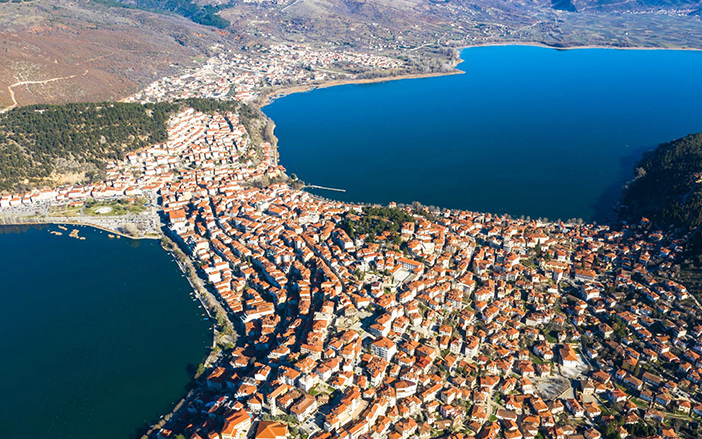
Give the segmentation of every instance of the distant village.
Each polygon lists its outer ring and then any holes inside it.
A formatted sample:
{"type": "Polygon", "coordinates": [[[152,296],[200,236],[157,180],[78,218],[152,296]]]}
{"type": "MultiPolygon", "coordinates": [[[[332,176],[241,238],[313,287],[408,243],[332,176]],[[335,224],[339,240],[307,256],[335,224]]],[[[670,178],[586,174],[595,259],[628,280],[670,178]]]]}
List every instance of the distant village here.
{"type": "MultiPolygon", "coordinates": [[[[484,213],[395,205],[376,208],[328,200],[276,181],[287,181],[270,142],[255,146],[236,112],[205,114],[187,108],[169,121],[168,140],[109,163],[104,183],[35,191],[0,198],[0,212],[38,204],[72,203],[150,194],[157,197],[166,231],[188,255],[238,331],[237,346],[225,348],[216,363],[200,377],[199,385],[154,437],[161,439],[282,439],[286,438],[403,439],[432,437],[498,439],[650,437],[668,439],[697,436],[702,413],[699,385],[702,380],[702,308],[676,277],[674,263],[684,250],[684,242],[672,239],[644,219],[638,224],[612,226],[517,219],[484,213]],[[365,219],[383,231],[374,235],[348,225],[363,224],[365,219]]],[[[132,99],[143,101],[195,96],[253,100],[262,84],[275,84],[293,75],[303,81],[316,79],[300,65],[339,62],[339,56],[291,46],[270,47],[271,62],[252,65],[242,58],[218,56],[190,76],[160,80],[132,99]]],[[[393,61],[373,56],[350,55],[345,61],[389,68],[393,61]]]]}
{"type": "Polygon", "coordinates": [[[274,87],[311,84],[330,80],[349,79],[356,79],[358,75],[348,72],[354,70],[367,72],[392,70],[404,66],[401,62],[393,58],[377,55],[335,51],[321,51],[302,46],[286,44],[278,44],[254,51],[250,55],[224,51],[217,56],[209,59],[200,67],[178,77],[167,77],[155,82],[126,100],[132,102],[154,102],[170,99],[198,97],[220,99],[234,99],[244,102],[250,102],[259,97],[261,90],[267,87],[274,87]]]}

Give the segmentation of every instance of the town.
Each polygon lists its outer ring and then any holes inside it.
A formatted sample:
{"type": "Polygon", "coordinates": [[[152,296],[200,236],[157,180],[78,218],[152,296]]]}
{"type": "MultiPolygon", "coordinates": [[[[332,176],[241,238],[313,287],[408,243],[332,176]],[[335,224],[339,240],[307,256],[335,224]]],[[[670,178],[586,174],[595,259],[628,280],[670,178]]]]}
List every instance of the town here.
{"type": "MultiPolygon", "coordinates": [[[[159,215],[150,229],[162,229],[189,256],[198,276],[226,312],[226,319],[238,335],[234,343],[218,346],[219,354],[198,378],[198,385],[153,437],[198,439],[303,438],[398,439],[439,437],[492,439],[658,437],[699,437],[701,420],[702,306],[677,278],[676,260],[684,250],[684,241],[671,238],[645,219],[636,224],[602,225],[545,221],[410,205],[372,206],[328,200],[303,191],[286,174],[270,141],[254,141],[237,112],[198,112],[189,107],[169,121],[168,140],[109,162],[104,182],[11,195],[0,198],[1,215],[140,196],[151,200],[159,215]]],[[[159,81],[132,99],[139,101],[201,96],[253,101],[261,87],[297,75],[302,82],[316,77],[302,66],[344,61],[391,68],[392,61],[372,56],[341,60],[282,46],[272,49],[281,63],[261,65],[254,73],[230,73],[241,59],[217,57],[189,77],[159,81]]]]}
{"type": "Polygon", "coordinates": [[[165,77],[153,83],[140,92],[129,97],[125,101],[136,102],[153,102],[168,99],[198,97],[221,99],[230,98],[245,102],[250,102],[258,98],[263,90],[274,87],[315,84],[323,81],[347,79],[358,79],[358,73],[385,72],[403,67],[403,62],[386,56],[349,52],[320,51],[308,47],[285,44],[278,44],[264,47],[249,54],[240,54],[222,49],[222,53],[209,59],[200,67],[178,77],[165,77]]]}
{"type": "MultiPolygon", "coordinates": [[[[366,207],[322,199],[280,183],[257,188],[243,183],[258,176],[247,170],[228,172],[230,163],[213,163],[206,155],[198,170],[187,172],[160,189],[169,228],[201,268],[201,272],[240,330],[239,344],[208,372],[200,390],[157,436],[166,438],[180,432],[191,438],[296,437],[401,438],[438,436],[492,438],[656,436],[678,438],[674,425],[691,433],[702,408],[696,397],[700,379],[699,304],[674,277],[672,263],[682,250],[682,242],[670,241],[647,222],[618,229],[584,224],[551,223],[456,211],[431,211],[420,206],[366,207]]],[[[267,164],[273,178],[283,169],[267,164]]]]}

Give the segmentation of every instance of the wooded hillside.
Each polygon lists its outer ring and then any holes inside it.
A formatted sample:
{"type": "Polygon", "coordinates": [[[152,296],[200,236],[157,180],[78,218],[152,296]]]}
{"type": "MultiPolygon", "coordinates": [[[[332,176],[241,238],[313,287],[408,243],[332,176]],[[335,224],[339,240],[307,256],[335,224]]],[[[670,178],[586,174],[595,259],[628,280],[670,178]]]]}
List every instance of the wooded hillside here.
{"type": "Polygon", "coordinates": [[[672,226],[693,229],[702,224],[702,133],[697,133],[663,144],[643,157],[635,168],[636,178],[624,189],[622,215],[624,219],[637,220],[643,217],[647,217],[660,227],[672,226]]]}
{"type": "Polygon", "coordinates": [[[122,159],[126,153],[167,140],[167,121],[179,108],[190,107],[202,112],[225,111],[236,111],[238,103],[205,99],[189,99],[172,103],[145,104],[133,103],[77,103],[62,105],[36,105],[20,107],[0,115],[0,192],[22,191],[43,183],[56,172],[63,172],[62,166],[68,164],[78,168],[103,169],[106,161],[122,159]]]}

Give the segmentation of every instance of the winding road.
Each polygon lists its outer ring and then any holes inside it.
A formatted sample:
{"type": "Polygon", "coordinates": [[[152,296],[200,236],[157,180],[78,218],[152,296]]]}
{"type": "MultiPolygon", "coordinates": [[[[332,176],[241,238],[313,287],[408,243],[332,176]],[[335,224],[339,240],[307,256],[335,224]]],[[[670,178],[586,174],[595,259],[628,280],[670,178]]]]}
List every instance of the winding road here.
{"type": "Polygon", "coordinates": [[[26,85],[39,84],[43,84],[56,81],[63,80],[71,79],[79,76],[83,76],[87,74],[89,70],[85,70],[84,74],[76,74],[68,76],[52,78],[44,80],[32,81],[20,81],[8,86],[8,90],[13,103],[12,105],[1,110],[0,109],[0,113],[4,113],[13,109],[18,106],[18,102],[17,102],[13,88],[19,86],[26,85]]]}

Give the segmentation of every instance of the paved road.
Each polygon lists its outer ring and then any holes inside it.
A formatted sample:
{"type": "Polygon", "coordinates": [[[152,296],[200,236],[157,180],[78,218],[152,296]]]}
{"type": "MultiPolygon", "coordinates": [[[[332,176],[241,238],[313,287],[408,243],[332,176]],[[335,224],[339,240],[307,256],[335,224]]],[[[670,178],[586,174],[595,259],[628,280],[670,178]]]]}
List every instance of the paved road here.
{"type": "Polygon", "coordinates": [[[50,215],[51,203],[46,202],[5,208],[0,208],[0,223],[24,223],[28,224],[35,223],[56,223],[88,225],[123,233],[128,224],[136,226],[142,232],[141,236],[150,235],[159,236],[162,225],[157,209],[156,200],[152,197],[147,210],[140,214],[131,214],[116,216],[98,216],[84,215],[82,208],[79,215],[62,217],[50,215]]]}

